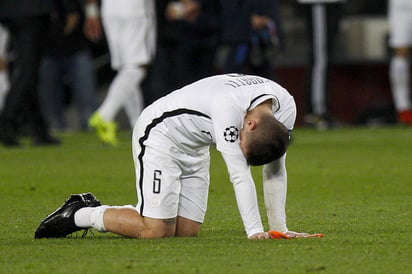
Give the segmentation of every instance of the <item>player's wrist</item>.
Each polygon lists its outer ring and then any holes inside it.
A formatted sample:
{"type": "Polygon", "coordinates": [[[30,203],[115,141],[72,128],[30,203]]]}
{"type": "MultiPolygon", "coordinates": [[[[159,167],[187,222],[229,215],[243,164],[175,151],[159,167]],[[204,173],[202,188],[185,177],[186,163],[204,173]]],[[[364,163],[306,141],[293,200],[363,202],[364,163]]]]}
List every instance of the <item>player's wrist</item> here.
{"type": "Polygon", "coordinates": [[[270,230],[278,231],[281,232],[285,233],[289,231],[287,227],[283,225],[273,225],[275,226],[270,226],[270,230]]]}
{"type": "Polygon", "coordinates": [[[97,4],[98,3],[87,3],[85,7],[85,14],[87,18],[98,18],[100,15],[99,8],[97,4]]]}
{"type": "Polygon", "coordinates": [[[264,232],[263,228],[253,228],[255,229],[250,229],[247,233],[248,238],[251,239],[253,235],[260,233],[264,233],[264,232]]]}

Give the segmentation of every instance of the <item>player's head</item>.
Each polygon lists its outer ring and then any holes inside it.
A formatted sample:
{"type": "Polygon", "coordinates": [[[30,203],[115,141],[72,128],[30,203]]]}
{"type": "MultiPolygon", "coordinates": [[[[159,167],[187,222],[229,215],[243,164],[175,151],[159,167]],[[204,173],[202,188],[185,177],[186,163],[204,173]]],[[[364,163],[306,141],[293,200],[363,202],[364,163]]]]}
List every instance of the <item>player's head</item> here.
{"type": "Polygon", "coordinates": [[[289,133],[286,127],[281,123],[275,119],[273,115],[269,114],[262,114],[257,121],[249,120],[245,121],[245,125],[240,132],[241,143],[240,145],[243,152],[249,165],[256,166],[266,164],[281,157],[287,150],[289,143],[289,133]]]}

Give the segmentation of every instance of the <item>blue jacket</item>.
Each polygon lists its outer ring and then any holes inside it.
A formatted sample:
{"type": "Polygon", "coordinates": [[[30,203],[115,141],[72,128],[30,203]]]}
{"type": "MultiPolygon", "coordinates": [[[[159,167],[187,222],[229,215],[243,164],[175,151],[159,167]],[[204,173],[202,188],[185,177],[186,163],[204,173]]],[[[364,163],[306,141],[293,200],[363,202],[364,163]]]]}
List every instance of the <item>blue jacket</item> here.
{"type": "Polygon", "coordinates": [[[256,14],[270,17],[276,26],[277,34],[281,44],[283,40],[283,32],[278,10],[279,7],[278,0],[221,0],[222,10],[222,26],[221,39],[223,44],[232,44],[247,43],[252,35],[252,30],[250,20],[251,14],[256,14]]]}

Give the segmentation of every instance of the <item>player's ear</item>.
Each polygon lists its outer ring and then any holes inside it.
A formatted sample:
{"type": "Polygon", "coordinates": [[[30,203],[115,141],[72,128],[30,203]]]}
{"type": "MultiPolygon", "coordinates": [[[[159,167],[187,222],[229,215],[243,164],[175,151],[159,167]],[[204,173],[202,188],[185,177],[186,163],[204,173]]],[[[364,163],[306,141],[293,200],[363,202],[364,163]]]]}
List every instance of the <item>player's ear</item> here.
{"type": "Polygon", "coordinates": [[[248,119],[246,122],[248,130],[249,129],[250,130],[254,130],[256,127],[256,121],[252,119],[248,119]]]}

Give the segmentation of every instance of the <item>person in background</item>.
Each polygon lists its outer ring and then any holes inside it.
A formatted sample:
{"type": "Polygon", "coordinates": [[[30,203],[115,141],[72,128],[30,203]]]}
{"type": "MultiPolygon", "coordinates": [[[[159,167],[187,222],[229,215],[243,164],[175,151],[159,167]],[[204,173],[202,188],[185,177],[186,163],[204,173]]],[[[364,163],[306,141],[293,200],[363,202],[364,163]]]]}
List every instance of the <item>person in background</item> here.
{"type": "Polygon", "coordinates": [[[6,26],[9,31],[10,37],[10,43],[14,52],[13,67],[11,74],[11,81],[10,88],[0,115],[0,140],[5,146],[14,147],[21,145],[19,139],[22,135],[21,128],[21,120],[23,115],[28,127],[28,132],[34,145],[55,145],[60,144],[60,140],[52,136],[49,131],[49,128],[40,108],[38,90],[38,77],[40,61],[44,51],[46,38],[50,24],[50,15],[52,11],[52,4],[51,0],[0,0],[0,21],[6,26]]]}
{"type": "Polygon", "coordinates": [[[326,129],[332,126],[334,122],[329,112],[328,96],[330,68],[331,60],[335,39],[339,29],[339,24],[342,13],[342,4],[347,0],[297,0],[301,5],[306,20],[307,32],[309,39],[308,62],[306,95],[307,107],[304,119],[306,123],[320,130],[326,129]]]}
{"type": "MultiPolygon", "coordinates": [[[[121,108],[125,109],[131,127],[133,127],[140,113],[144,106],[143,96],[140,85],[144,78],[149,64],[151,63],[155,53],[155,39],[156,35],[155,24],[155,15],[154,0],[103,0],[101,10],[103,26],[107,38],[111,59],[112,68],[118,72],[110,85],[106,98],[89,120],[89,126],[95,130],[100,140],[106,144],[116,146],[119,142],[117,135],[117,125],[114,120],[121,108]]],[[[94,4],[95,8],[98,3],[90,3],[89,9],[91,10],[94,4]]],[[[99,9],[94,8],[96,15],[99,9]]]]}
{"type": "Polygon", "coordinates": [[[73,97],[77,105],[80,130],[88,130],[88,120],[97,106],[95,77],[89,43],[83,32],[84,16],[80,1],[76,0],[67,1],[67,6],[63,5],[63,0],[54,0],[54,10],[52,16],[51,30],[48,36],[46,53],[43,57],[40,67],[40,75],[39,86],[40,100],[47,119],[52,128],[59,130],[66,130],[68,126],[65,116],[65,105],[68,97],[73,97]],[[65,87],[69,87],[70,95],[65,92],[65,87]]]}
{"type": "Polygon", "coordinates": [[[394,105],[397,112],[398,121],[403,124],[412,125],[412,115],[410,77],[410,56],[412,44],[412,1],[408,0],[389,0],[389,11],[388,15],[390,30],[390,45],[393,49],[393,55],[390,61],[389,74],[391,83],[394,105]]]}
{"type": "Polygon", "coordinates": [[[214,63],[215,55],[219,40],[220,29],[221,25],[220,20],[220,0],[181,0],[179,1],[173,1],[169,3],[166,9],[166,18],[171,22],[176,24],[176,30],[175,65],[177,86],[180,87],[205,77],[215,74],[214,63]]]}
{"type": "Polygon", "coordinates": [[[8,91],[10,85],[9,80],[7,65],[8,65],[7,56],[7,49],[9,37],[7,29],[2,25],[0,23],[0,112],[2,108],[4,103],[5,97],[8,91]]]}
{"type": "Polygon", "coordinates": [[[177,82],[176,58],[177,34],[177,21],[168,21],[166,13],[167,8],[170,2],[174,2],[176,0],[156,0],[156,31],[157,35],[156,44],[156,51],[154,59],[151,65],[146,79],[143,84],[144,96],[146,106],[166,94],[170,91],[178,88],[179,86],[177,82]]]}
{"type": "Polygon", "coordinates": [[[283,39],[281,21],[278,12],[278,0],[258,0],[260,1],[249,0],[241,1],[233,0],[222,1],[222,25],[221,40],[216,61],[217,70],[226,73],[234,72],[254,74],[275,80],[274,69],[276,58],[281,54],[283,46],[283,39]]]}

